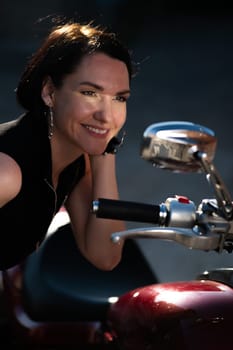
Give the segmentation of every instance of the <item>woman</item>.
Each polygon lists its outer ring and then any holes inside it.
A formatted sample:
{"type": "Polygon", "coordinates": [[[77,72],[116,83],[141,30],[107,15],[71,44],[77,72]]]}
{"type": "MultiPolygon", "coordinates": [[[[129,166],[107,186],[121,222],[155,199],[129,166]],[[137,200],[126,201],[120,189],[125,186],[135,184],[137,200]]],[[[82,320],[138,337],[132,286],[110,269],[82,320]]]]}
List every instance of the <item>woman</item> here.
{"type": "Polygon", "coordinates": [[[1,229],[0,252],[0,269],[6,269],[22,261],[37,248],[45,236],[48,228],[55,214],[64,204],[69,214],[72,228],[77,245],[82,254],[99,269],[111,270],[120,262],[123,246],[111,243],[110,236],[112,232],[124,229],[124,222],[96,218],[91,212],[91,204],[94,199],[101,198],[118,199],[118,191],[115,167],[115,149],[110,140],[114,140],[126,121],[126,106],[130,93],[130,82],[133,72],[133,66],[129,52],[114,34],[90,24],[84,25],[72,22],[54,27],[42,45],[32,57],[28,63],[17,88],[17,98],[20,105],[25,109],[25,113],[15,120],[0,125],[0,215],[1,229]]]}

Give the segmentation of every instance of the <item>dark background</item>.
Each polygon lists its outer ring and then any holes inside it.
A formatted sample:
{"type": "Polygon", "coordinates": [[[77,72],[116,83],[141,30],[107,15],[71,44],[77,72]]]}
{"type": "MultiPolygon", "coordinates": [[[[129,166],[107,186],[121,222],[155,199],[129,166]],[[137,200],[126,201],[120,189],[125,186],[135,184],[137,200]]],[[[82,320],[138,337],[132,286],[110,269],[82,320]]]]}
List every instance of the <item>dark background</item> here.
{"type": "MultiPolygon", "coordinates": [[[[218,139],[218,146],[215,159],[215,163],[230,191],[233,195],[233,165],[232,158],[233,140],[232,136],[233,122],[233,13],[231,7],[223,2],[215,4],[209,1],[145,1],[141,2],[113,0],[85,1],[9,1],[2,0],[0,8],[0,79],[0,117],[3,122],[16,117],[22,112],[16,103],[14,91],[26,61],[38,46],[50,27],[53,16],[64,16],[85,22],[92,20],[97,24],[102,24],[119,33],[128,46],[132,49],[134,59],[140,63],[140,73],[132,80],[132,95],[129,104],[126,128],[127,134],[124,147],[117,156],[120,190],[122,199],[133,200],[158,204],[174,193],[187,195],[198,204],[202,198],[213,197],[213,193],[203,174],[190,174],[180,175],[154,168],[139,157],[139,147],[143,131],[151,123],[168,120],[187,120],[208,126],[214,130],[218,139]]],[[[206,268],[232,265],[233,259],[232,255],[192,251],[175,243],[150,240],[139,240],[142,248],[162,281],[191,278],[206,268]]],[[[130,222],[129,227],[140,226],[130,222]]]]}

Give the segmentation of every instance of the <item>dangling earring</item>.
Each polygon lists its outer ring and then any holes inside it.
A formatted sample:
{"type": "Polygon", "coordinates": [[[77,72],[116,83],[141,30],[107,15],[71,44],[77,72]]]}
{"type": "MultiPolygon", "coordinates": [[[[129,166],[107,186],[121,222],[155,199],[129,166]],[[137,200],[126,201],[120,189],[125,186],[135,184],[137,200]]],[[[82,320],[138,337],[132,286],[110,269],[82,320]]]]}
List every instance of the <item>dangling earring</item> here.
{"type": "Polygon", "coordinates": [[[54,125],[53,120],[53,112],[52,107],[49,107],[48,116],[48,138],[51,139],[53,135],[53,129],[54,125]]]}

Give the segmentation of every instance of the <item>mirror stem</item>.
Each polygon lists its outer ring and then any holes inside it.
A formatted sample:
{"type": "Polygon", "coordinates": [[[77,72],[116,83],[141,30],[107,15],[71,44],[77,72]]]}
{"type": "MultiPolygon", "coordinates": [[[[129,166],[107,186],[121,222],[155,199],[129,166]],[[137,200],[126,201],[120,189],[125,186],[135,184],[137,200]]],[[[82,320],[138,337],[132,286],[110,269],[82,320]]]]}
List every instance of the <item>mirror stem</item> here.
{"type": "Polygon", "coordinates": [[[199,151],[195,153],[196,158],[199,160],[207,176],[207,180],[213,185],[217,200],[219,208],[223,214],[223,215],[226,220],[230,220],[232,219],[233,211],[233,206],[232,202],[231,197],[223,181],[214,165],[208,161],[206,153],[199,151]]]}

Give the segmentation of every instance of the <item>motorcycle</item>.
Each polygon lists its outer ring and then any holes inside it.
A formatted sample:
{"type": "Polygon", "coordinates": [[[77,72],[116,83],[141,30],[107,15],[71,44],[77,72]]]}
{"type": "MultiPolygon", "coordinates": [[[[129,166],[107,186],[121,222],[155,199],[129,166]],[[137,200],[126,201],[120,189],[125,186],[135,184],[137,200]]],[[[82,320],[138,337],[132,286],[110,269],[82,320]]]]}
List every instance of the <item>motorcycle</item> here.
{"type": "Polygon", "coordinates": [[[142,139],[140,153],[141,157],[155,166],[175,172],[204,172],[215,194],[214,198],[203,199],[198,206],[186,196],[178,195],[168,198],[158,205],[101,198],[93,201],[92,213],[97,217],[145,223],[149,226],[113,233],[111,237],[113,244],[125,241],[122,259],[118,266],[110,272],[98,270],[84,259],[77,249],[71,232],[68,214],[61,208],[42,245],[22,263],[2,272],[3,288],[8,316],[4,334],[6,343],[10,340],[11,346],[19,344],[31,349],[84,349],[161,350],[173,348],[181,350],[206,349],[233,349],[231,333],[233,317],[233,268],[228,268],[206,271],[191,280],[161,283],[147,261],[137,243],[137,238],[153,238],[178,243],[188,248],[219,253],[233,251],[233,204],[229,193],[221,177],[213,163],[217,140],[213,131],[203,126],[188,122],[177,121],[152,124],[145,130],[142,139]]]}

